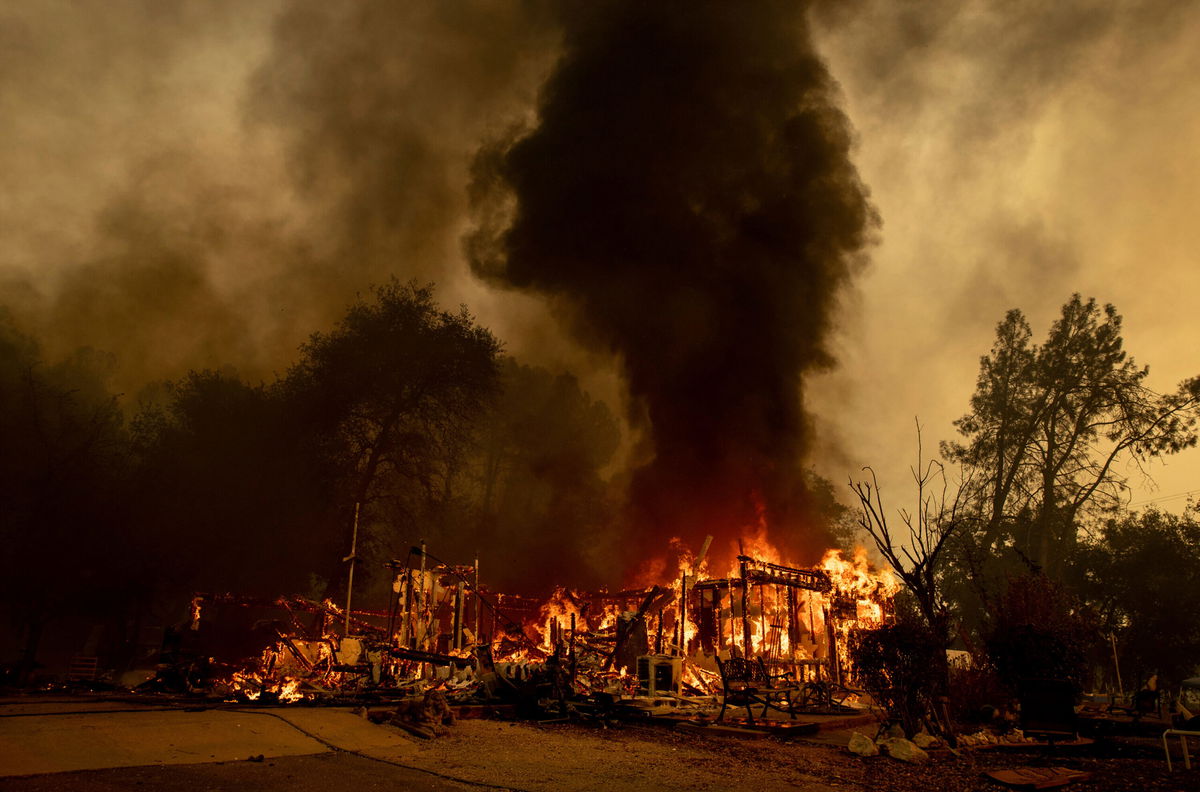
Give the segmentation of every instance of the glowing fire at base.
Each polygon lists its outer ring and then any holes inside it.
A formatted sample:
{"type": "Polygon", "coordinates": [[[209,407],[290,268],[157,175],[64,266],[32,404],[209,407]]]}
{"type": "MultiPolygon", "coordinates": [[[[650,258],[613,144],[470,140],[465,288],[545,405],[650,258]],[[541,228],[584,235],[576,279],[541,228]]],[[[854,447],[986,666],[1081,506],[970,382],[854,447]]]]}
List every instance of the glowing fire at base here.
{"type": "MultiPolygon", "coordinates": [[[[562,695],[577,696],[599,691],[619,695],[678,694],[707,695],[721,690],[716,658],[747,657],[800,681],[851,682],[854,674],[846,651],[852,631],[875,628],[887,622],[899,583],[890,572],[874,570],[862,548],[849,555],[831,549],[814,568],[785,563],[762,530],[752,532],[724,577],[711,575],[705,547],[697,556],[673,540],[679,577],[624,591],[581,592],[559,587],[545,602],[490,593],[477,583],[477,569],[442,565],[398,570],[391,607],[385,614],[353,613],[351,622],[360,636],[337,636],[345,614],[328,601],[320,604],[280,599],[276,604],[294,613],[302,607],[319,616],[319,630],[278,630],[279,639],[256,662],[229,675],[224,686],[229,696],[249,700],[296,701],[306,697],[416,684],[466,689],[491,672],[515,683],[549,675],[561,679],[562,695]],[[387,627],[377,624],[386,615],[387,627]]],[[[665,578],[667,564],[656,565],[665,578]]]]}

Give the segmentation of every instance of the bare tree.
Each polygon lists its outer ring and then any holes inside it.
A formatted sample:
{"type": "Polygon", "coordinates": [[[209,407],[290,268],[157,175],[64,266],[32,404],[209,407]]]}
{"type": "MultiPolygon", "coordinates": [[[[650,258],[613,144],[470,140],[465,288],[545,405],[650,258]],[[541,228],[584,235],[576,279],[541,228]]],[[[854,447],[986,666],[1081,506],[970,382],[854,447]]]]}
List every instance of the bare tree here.
{"type": "MultiPolygon", "coordinates": [[[[924,458],[919,420],[917,426],[917,463],[910,468],[917,491],[916,510],[898,509],[901,528],[890,522],[874,470],[870,467],[863,468],[870,475],[870,481],[849,481],[860,505],[859,526],[869,534],[880,552],[903,582],[924,622],[923,646],[907,645],[894,647],[901,652],[895,659],[902,665],[913,665],[912,657],[924,656],[931,665],[928,675],[913,676],[911,684],[927,684],[930,689],[905,691],[892,700],[908,702],[899,714],[909,729],[917,719],[923,719],[933,730],[940,731],[953,746],[956,740],[947,709],[949,678],[947,655],[951,632],[951,609],[942,591],[942,581],[951,539],[968,520],[965,493],[969,491],[968,482],[951,482],[942,461],[924,458]]],[[[912,640],[913,626],[897,632],[902,644],[906,634],[912,640]]]]}
{"type": "Polygon", "coordinates": [[[899,532],[888,517],[874,469],[868,466],[862,469],[870,475],[870,481],[850,481],[851,488],[858,498],[860,507],[858,524],[871,537],[880,553],[900,578],[913,597],[919,612],[938,636],[948,636],[950,609],[940,590],[940,578],[950,538],[966,521],[964,493],[970,489],[961,481],[951,484],[942,462],[936,459],[924,460],[920,422],[917,426],[918,452],[916,465],[910,468],[917,490],[917,504],[914,512],[901,508],[898,513],[902,528],[899,532]]]}

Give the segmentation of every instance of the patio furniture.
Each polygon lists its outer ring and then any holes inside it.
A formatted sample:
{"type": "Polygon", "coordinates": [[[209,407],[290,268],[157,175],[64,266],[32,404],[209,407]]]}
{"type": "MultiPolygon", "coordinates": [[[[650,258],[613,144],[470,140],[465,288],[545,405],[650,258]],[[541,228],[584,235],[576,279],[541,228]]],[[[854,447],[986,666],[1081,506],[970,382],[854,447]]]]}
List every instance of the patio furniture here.
{"type": "Polygon", "coordinates": [[[1187,737],[1193,737],[1200,738],[1200,731],[1185,730],[1179,729],[1168,729],[1163,732],[1162,739],[1164,751],[1168,767],[1168,771],[1172,771],[1171,757],[1168,742],[1168,736],[1178,736],[1180,741],[1185,769],[1191,769],[1190,757],[1188,752],[1187,737]]]}
{"type": "Polygon", "coordinates": [[[722,706],[716,722],[722,722],[727,706],[745,707],[749,724],[754,725],[753,707],[762,704],[761,718],[766,718],[769,709],[787,713],[791,719],[796,719],[791,696],[801,689],[784,675],[770,675],[761,661],[735,657],[725,660],[716,658],[723,685],[722,706]]]}

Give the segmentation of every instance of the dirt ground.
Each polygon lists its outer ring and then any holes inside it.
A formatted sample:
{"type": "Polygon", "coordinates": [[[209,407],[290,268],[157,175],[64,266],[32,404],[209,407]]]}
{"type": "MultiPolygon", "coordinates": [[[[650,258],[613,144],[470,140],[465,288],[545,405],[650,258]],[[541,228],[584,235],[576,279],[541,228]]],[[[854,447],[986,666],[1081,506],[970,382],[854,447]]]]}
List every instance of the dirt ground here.
{"type": "MultiPolygon", "coordinates": [[[[461,720],[447,736],[427,741],[416,740],[389,726],[374,726],[345,712],[326,708],[284,709],[274,713],[210,713],[203,733],[187,719],[195,714],[179,712],[169,738],[179,748],[190,746],[195,732],[215,741],[210,732],[236,716],[242,724],[237,735],[224,735],[234,760],[121,767],[95,764],[96,769],[0,778],[0,790],[106,792],[126,789],[315,791],[336,788],[453,792],[484,788],[539,792],[618,790],[665,792],[700,790],[771,792],[775,790],[905,792],[1002,790],[981,774],[988,769],[1040,766],[1061,766],[1092,772],[1091,779],[1066,788],[1080,792],[1174,792],[1200,789],[1200,760],[1192,770],[1167,773],[1160,743],[1150,739],[1103,742],[1077,749],[1006,748],[966,750],[958,758],[942,751],[927,765],[908,765],[883,757],[861,759],[844,750],[850,732],[829,732],[786,743],[773,738],[720,737],[650,725],[548,724],[477,720],[461,720]],[[276,736],[279,754],[257,761],[243,758],[275,733],[266,726],[294,729],[294,740],[317,740],[316,747],[291,749],[276,736]],[[243,742],[252,726],[257,743],[243,742]]],[[[36,722],[65,729],[78,717],[64,712],[24,713],[10,708],[5,724],[26,731],[36,722]]],[[[91,735],[124,726],[124,719],[163,720],[169,713],[108,713],[97,710],[86,723],[91,735]]]]}
{"type": "Polygon", "coordinates": [[[1200,767],[1167,773],[1160,745],[1151,741],[1106,743],[1075,749],[983,749],[963,752],[959,758],[945,752],[926,765],[909,765],[884,757],[860,759],[842,748],[850,734],[824,734],[819,742],[721,738],[672,731],[652,726],[623,726],[607,729],[569,724],[539,725],[481,721],[461,722],[452,735],[421,745],[410,765],[439,769],[454,777],[497,786],[509,785],[531,792],[556,789],[589,790],[744,790],[756,792],[773,789],[836,790],[858,789],[891,792],[1003,789],[981,775],[987,769],[1028,766],[1061,766],[1093,772],[1092,779],[1069,786],[1078,792],[1179,792],[1200,789],[1200,767]]]}

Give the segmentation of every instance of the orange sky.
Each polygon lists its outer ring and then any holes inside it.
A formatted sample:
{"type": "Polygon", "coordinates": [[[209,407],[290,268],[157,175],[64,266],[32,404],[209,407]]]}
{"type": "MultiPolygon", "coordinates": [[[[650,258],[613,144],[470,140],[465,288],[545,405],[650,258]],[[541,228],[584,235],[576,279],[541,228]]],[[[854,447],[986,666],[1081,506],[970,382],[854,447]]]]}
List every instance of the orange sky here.
{"type": "MultiPolygon", "coordinates": [[[[520,355],[533,362],[573,367],[599,396],[619,400],[620,384],[609,362],[579,350],[536,298],[491,290],[470,277],[458,243],[467,227],[467,166],[478,141],[529,115],[538,82],[554,52],[554,32],[512,10],[514,4],[476,0],[451,13],[439,3],[406,3],[359,17],[325,2],[72,2],[49,0],[0,9],[0,304],[43,337],[52,353],[90,342],[119,354],[113,383],[132,398],[144,380],[227,363],[256,378],[280,371],[303,336],[335,318],[351,295],[390,273],[438,281],[444,302],[464,301],[520,355]],[[404,190],[373,183],[405,151],[404,190]],[[297,151],[310,157],[311,174],[297,175],[297,151]],[[363,183],[380,192],[356,203],[363,183]]],[[[1151,384],[1164,390],[1200,371],[1196,212],[1200,191],[1200,5],[1175,2],[861,2],[824,7],[815,29],[860,140],[855,160],[884,220],[880,241],[854,293],[846,296],[835,348],[841,367],[808,384],[822,444],[814,462],[839,484],[862,464],[873,464],[899,506],[914,447],[913,417],[920,416],[929,449],[952,434],[951,421],[963,412],[996,324],[1012,306],[1024,309],[1040,337],[1073,290],[1116,305],[1125,318],[1126,349],[1151,368],[1151,384]]],[[[1134,502],[1200,489],[1200,451],[1192,450],[1153,468],[1158,490],[1137,490],[1134,502]]]]}

